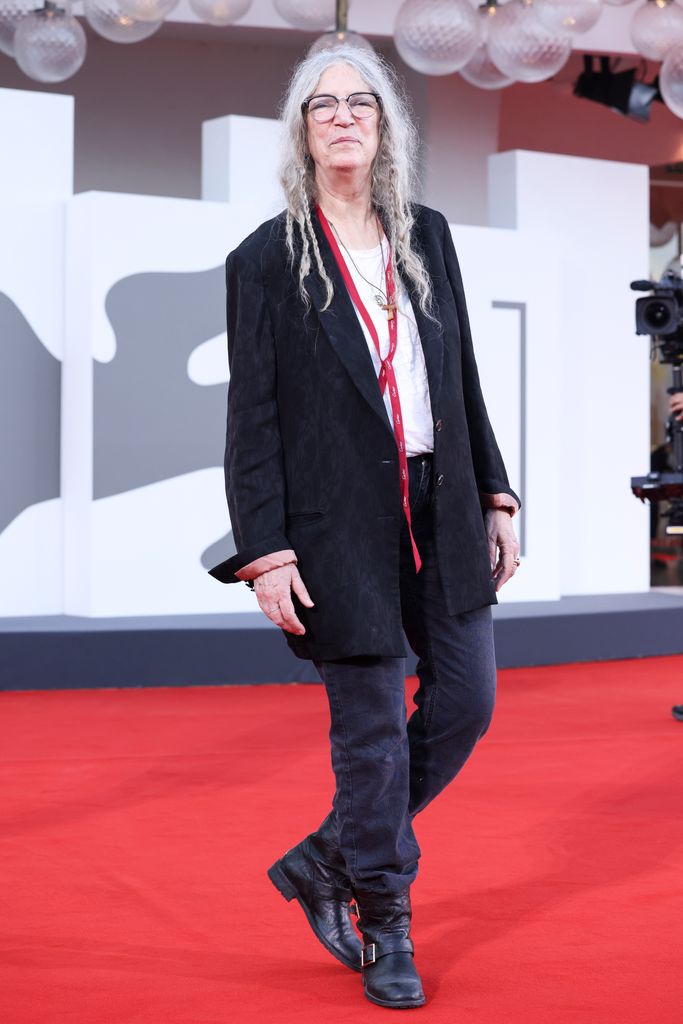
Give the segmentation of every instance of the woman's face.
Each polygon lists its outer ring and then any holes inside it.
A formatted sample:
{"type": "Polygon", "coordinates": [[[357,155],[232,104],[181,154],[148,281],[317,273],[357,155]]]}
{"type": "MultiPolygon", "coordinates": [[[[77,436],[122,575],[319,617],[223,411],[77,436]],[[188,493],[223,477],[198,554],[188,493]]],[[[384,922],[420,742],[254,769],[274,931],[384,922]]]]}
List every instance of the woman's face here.
{"type": "MultiPolygon", "coordinates": [[[[335,116],[328,123],[317,123],[310,113],[306,114],[308,145],[311,156],[316,166],[316,172],[321,170],[325,172],[364,170],[369,171],[378,149],[379,139],[379,111],[371,117],[363,119],[354,117],[345,101],[338,104],[335,116]]],[[[328,66],[321,76],[312,95],[327,94],[337,97],[345,97],[355,92],[370,92],[370,88],[356,69],[346,64],[328,66]]]]}

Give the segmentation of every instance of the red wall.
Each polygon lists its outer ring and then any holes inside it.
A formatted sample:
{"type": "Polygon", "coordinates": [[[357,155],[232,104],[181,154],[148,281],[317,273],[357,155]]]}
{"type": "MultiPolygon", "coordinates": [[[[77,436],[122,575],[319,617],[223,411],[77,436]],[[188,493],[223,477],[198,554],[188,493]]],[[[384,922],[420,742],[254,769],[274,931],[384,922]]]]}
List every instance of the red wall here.
{"type": "MultiPolygon", "coordinates": [[[[513,149],[527,149],[655,165],[683,159],[683,119],[678,118],[661,103],[652,103],[650,123],[642,124],[620,115],[600,104],[572,96],[572,84],[582,69],[581,55],[574,55],[555,81],[532,85],[514,85],[502,91],[498,130],[498,150],[503,151],[513,149]]],[[[657,65],[650,64],[645,78],[650,83],[657,72],[657,65]]],[[[622,57],[622,70],[635,65],[635,57],[622,57]]]]}

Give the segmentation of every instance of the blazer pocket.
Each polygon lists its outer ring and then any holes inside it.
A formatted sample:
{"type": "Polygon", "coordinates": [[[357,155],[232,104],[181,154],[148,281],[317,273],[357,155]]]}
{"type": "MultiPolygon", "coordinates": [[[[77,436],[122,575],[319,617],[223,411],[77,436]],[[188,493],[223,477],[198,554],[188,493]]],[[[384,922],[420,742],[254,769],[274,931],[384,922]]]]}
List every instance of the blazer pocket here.
{"type": "Polygon", "coordinates": [[[327,511],[321,510],[310,510],[312,511],[290,512],[286,512],[287,525],[298,526],[302,526],[317,522],[328,515],[327,511]]]}

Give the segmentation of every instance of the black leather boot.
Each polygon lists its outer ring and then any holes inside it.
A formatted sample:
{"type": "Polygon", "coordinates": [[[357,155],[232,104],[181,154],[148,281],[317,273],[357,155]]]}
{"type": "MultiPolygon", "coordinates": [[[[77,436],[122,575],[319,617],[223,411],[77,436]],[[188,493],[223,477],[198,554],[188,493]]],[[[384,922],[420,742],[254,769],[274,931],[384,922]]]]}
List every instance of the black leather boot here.
{"type": "Polygon", "coordinates": [[[359,924],[364,940],[362,955],[362,972],[365,997],[377,1005],[392,1008],[409,1008],[424,1005],[425,999],[420,979],[413,962],[413,943],[409,936],[411,916],[411,907],[409,889],[397,895],[385,895],[354,889],[359,915],[359,924]]]}
{"type": "Polygon", "coordinates": [[[327,950],[344,965],[357,971],[361,970],[361,943],[351,919],[353,894],[345,872],[344,863],[330,833],[329,817],[317,832],[308,836],[274,863],[268,871],[269,878],[287,901],[296,899],[304,912],[315,935],[327,950]]]}

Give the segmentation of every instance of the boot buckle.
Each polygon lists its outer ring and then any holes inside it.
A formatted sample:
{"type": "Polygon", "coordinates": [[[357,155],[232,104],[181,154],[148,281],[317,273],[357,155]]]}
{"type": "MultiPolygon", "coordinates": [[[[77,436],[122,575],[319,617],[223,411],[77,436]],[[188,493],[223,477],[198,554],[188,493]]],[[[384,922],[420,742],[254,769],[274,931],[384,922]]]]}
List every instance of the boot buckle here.
{"type": "Polygon", "coordinates": [[[375,943],[372,943],[362,948],[361,953],[361,967],[365,967],[374,964],[376,960],[376,952],[375,943]]]}

